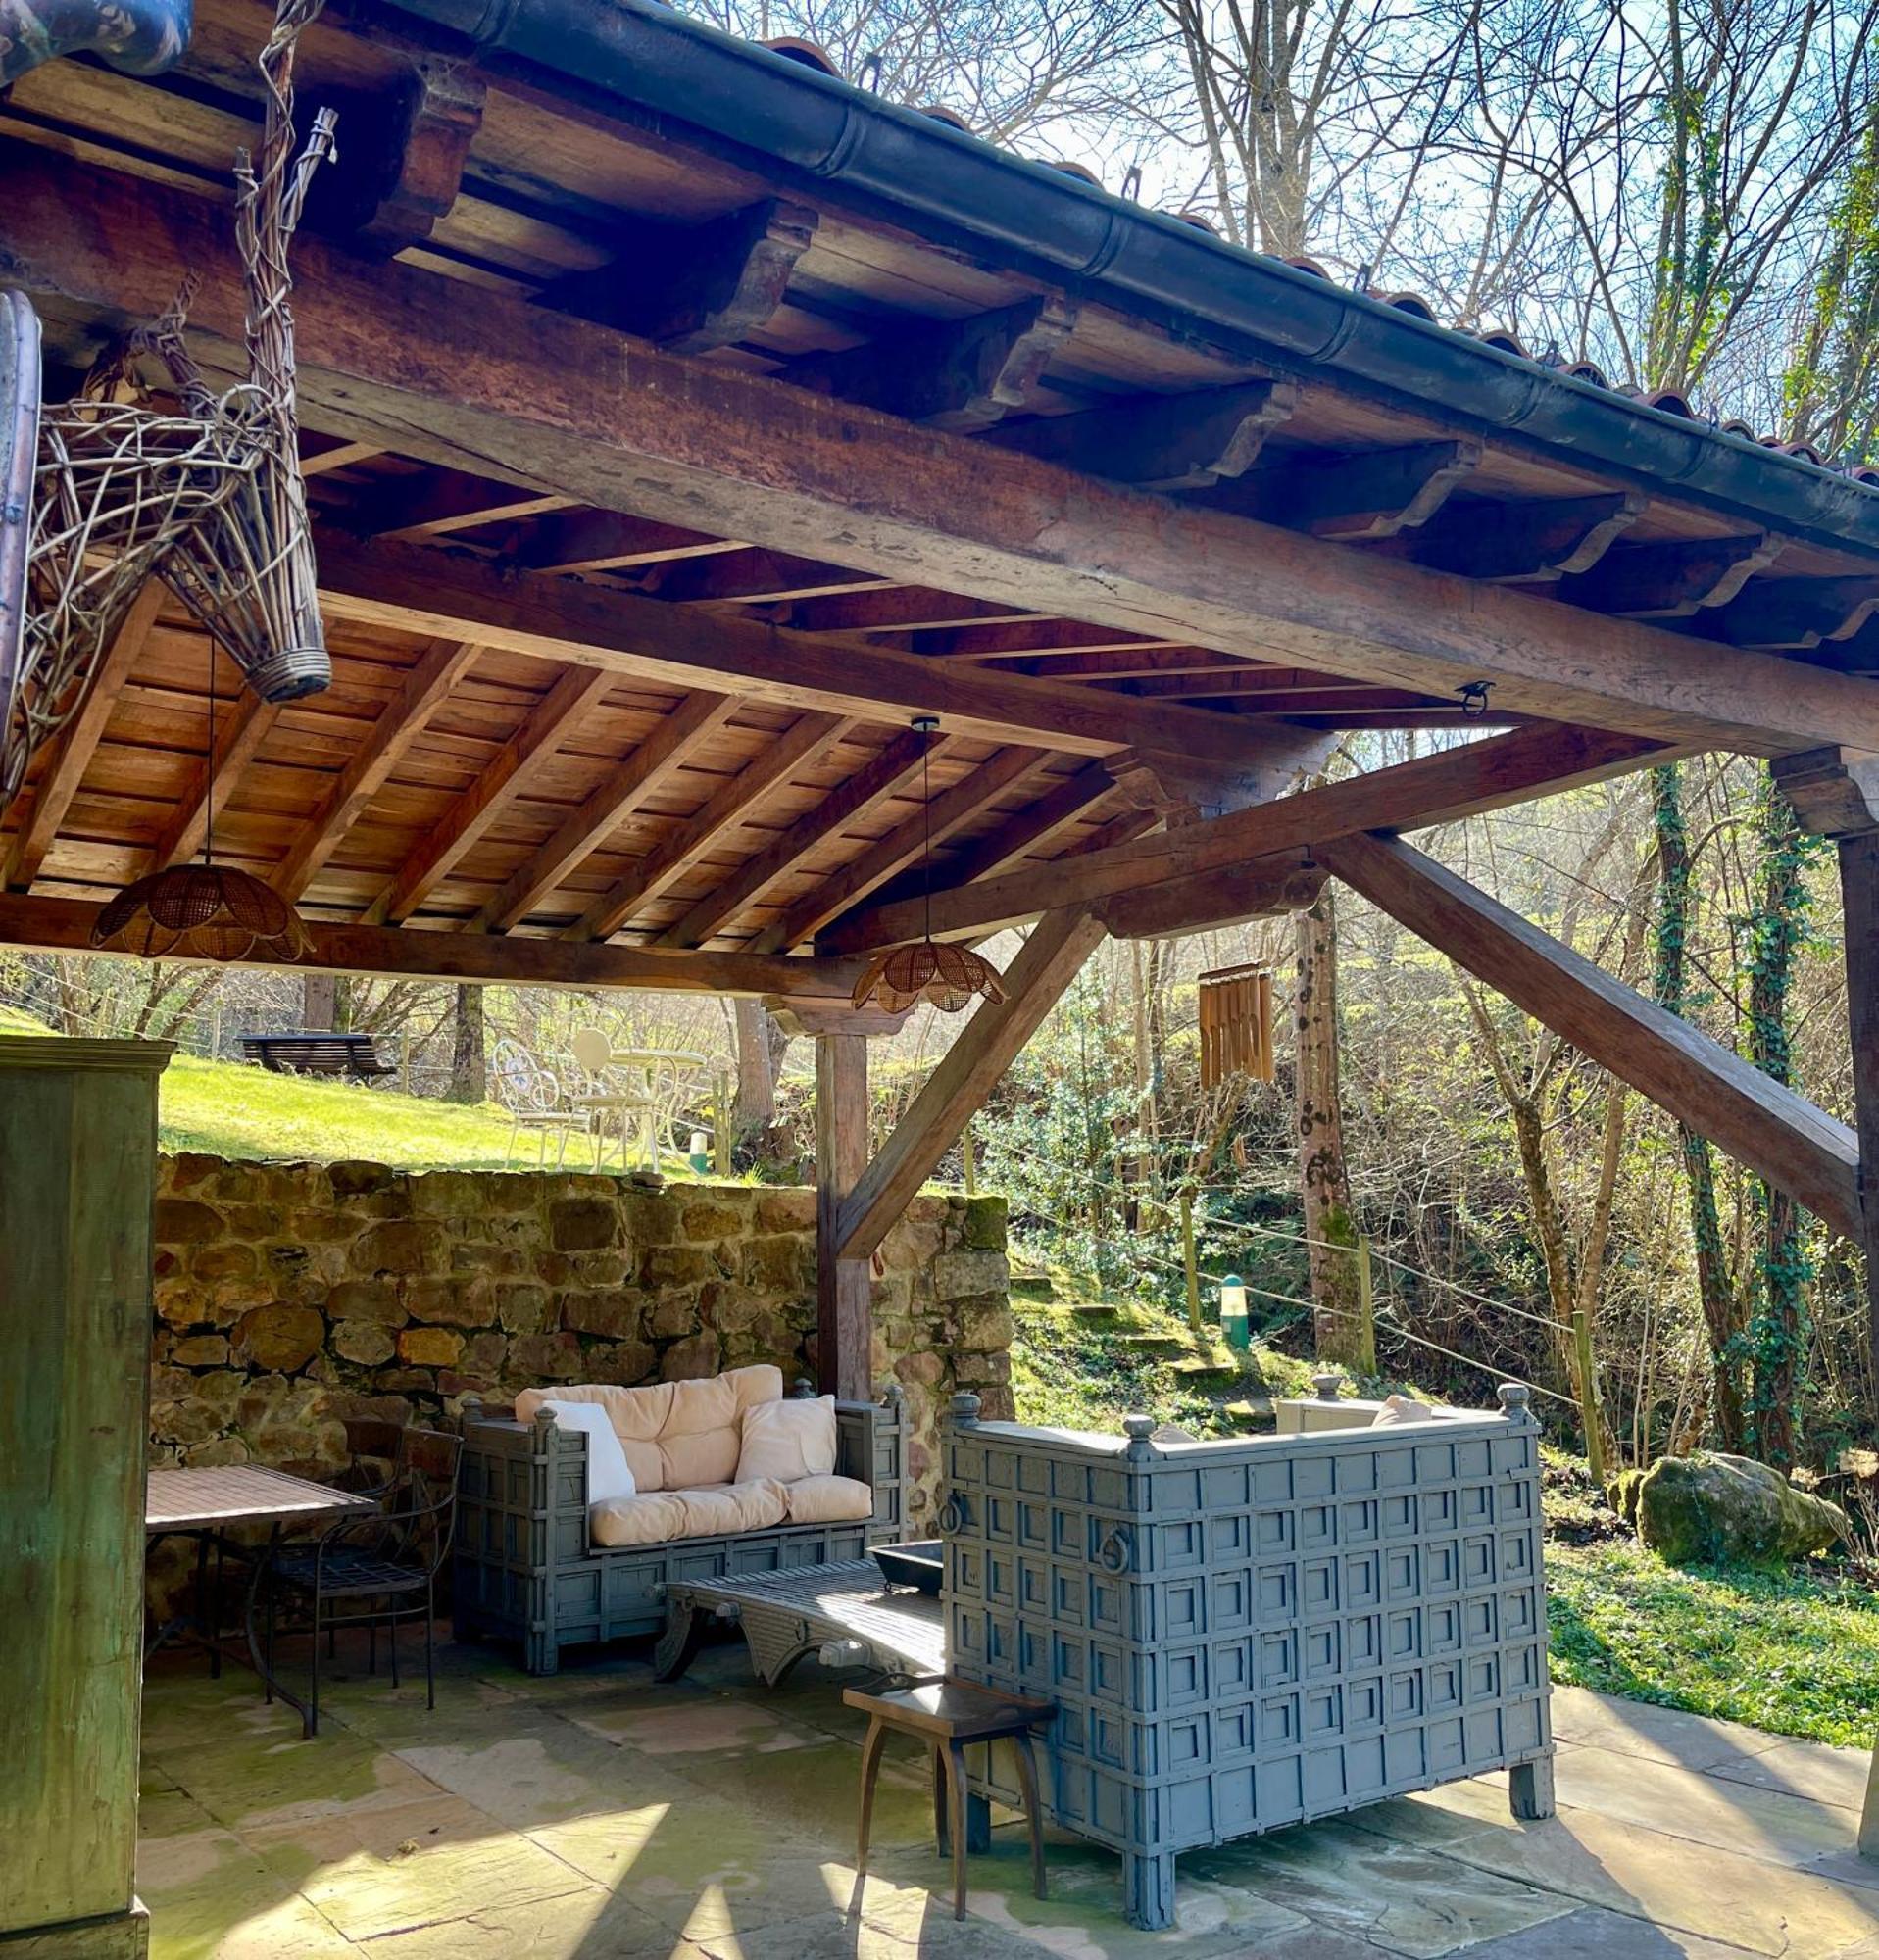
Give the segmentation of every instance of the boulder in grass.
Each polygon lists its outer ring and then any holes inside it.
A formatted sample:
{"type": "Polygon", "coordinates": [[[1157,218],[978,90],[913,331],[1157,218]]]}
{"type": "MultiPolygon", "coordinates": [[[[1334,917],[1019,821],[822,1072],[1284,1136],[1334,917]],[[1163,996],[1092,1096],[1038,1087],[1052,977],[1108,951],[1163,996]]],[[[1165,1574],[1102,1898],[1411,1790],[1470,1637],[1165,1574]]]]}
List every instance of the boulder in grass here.
{"type": "Polygon", "coordinates": [[[1619,1471],[1607,1487],[1606,1494],[1608,1506],[1622,1517],[1625,1523],[1635,1527],[1637,1520],[1638,1489],[1647,1472],[1633,1467],[1619,1471]]]}
{"type": "Polygon", "coordinates": [[[1841,1507],[1804,1492],[1768,1466],[1743,1456],[1701,1452],[1686,1458],[1662,1458],[1640,1478],[1635,1490],[1635,1523],[1640,1542],[1672,1564],[1718,1563],[1783,1564],[1826,1549],[1852,1537],[1849,1521],[1841,1507]]]}

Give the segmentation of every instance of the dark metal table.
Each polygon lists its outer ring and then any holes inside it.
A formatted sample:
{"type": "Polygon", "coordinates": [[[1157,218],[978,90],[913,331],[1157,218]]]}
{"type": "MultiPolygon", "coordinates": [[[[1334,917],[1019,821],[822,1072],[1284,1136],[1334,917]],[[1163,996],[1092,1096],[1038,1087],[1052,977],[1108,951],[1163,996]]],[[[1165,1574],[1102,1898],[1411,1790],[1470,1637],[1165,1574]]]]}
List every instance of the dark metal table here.
{"type": "Polygon", "coordinates": [[[147,1473],[145,1533],[147,1544],[168,1536],[191,1537],[197,1544],[197,1612],[167,1621],[146,1646],[146,1657],[170,1638],[186,1633],[208,1648],[216,1675],[223,1653],[219,1623],[220,1583],[205,1614],[210,1553],[214,1550],[219,1583],[223,1553],[230,1550],[253,1563],[242,1615],[248,1662],[263,1681],[271,1698],[276,1695],[307,1719],[306,1704],[270,1670],[256,1629],[256,1599],[271,1550],[289,1526],[322,1526],[376,1512],[374,1499],[255,1465],[153,1470],[147,1473]],[[264,1547],[230,1546],[225,1534],[232,1526],[266,1524],[272,1528],[264,1547]]]}
{"type": "Polygon", "coordinates": [[[944,1626],[939,1598],[885,1583],[878,1566],[869,1559],[671,1584],[667,1594],[668,1617],[654,1657],[658,1679],[670,1681],[686,1671],[714,1623],[735,1622],[745,1638],[757,1675],[767,1685],[775,1686],[797,1662],[813,1653],[829,1666],[867,1668],[893,1682],[908,1684],[940,1679],[945,1673],[944,1626]]]}

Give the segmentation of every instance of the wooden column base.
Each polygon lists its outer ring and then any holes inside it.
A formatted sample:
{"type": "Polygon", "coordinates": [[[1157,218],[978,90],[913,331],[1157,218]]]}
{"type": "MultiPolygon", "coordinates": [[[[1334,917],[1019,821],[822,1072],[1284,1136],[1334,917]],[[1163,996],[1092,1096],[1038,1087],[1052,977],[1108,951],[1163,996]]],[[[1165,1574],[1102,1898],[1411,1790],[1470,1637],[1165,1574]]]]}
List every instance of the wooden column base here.
{"type": "Polygon", "coordinates": [[[140,1901],[134,1898],[125,1912],[29,1929],[0,1932],[0,1960],[146,1960],[149,1938],[149,1914],[140,1901]]]}

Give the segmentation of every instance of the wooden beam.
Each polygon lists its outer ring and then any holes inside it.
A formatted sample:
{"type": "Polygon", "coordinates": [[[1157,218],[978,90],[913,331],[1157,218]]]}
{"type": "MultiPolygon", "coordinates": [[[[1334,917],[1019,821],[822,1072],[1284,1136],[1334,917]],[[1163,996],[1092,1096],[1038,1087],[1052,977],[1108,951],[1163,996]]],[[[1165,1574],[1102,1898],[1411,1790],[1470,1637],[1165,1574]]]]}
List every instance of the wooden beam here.
{"type": "Polygon", "coordinates": [[[570,939],[605,939],[628,922],[635,912],[687,871],[706,854],[718,834],[766,794],[785,782],[791,772],[824,754],[851,730],[854,722],[844,717],[810,711],[803,715],[766,750],[720,787],[694,816],[677,826],[596,900],[563,935],[570,939]]]}
{"type": "Polygon", "coordinates": [[[266,703],[245,687],[234,699],[227,726],[212,734],[213,753],[202,761],[188,790],[179,799],[170,823],[153,847],[148,866],[153,871],[189,860],[202,849],[212,821],[220,817],[231,794],[282,711],[278,705],[266,703]]]}
{"type": "MultiPolygon", "coordinates": [[[[304,961],[284,961],[258,955],[230,965],[292,971],[403,976],[460,982],[577,988],[642,989],[846,1004],[865,967],[863,961],[764,957],[742,953],[677,953],[519,936],[499,937],[470,932],[331,924],[304,920],[313,951],[304,961]]],[[[31,949],[85,955],[101,906],[78,901],[0,894],[0,943],[31,949]]]]}
{"type": "Polygon", "coordinates": [[[299,463],[302,477],[308,478],[354,466],[383,453],[383,445],[376,442],[357,442],[303,431],[299,463]]]}
{"type": "Polygon", "coordinates": [[[1065,753],[1102,754],[1129,746],[1184,751],[1223,761],[1253,760],[1270,751],[1272,737],[1209,710],[1135,705],[1076,685],[951,668],[917,655],[797,633],[757,620],[710,613],[538,573],[513,573],[413,545],[365,544],[324,529],[317,535],[322,604],[329,615],[408,630],[477,639],[485,644],[550,659],[572,660],[656,685],[723,688],[771,705],[898,723],[922,710],[939,716],[943,732],[994,741],[1038,740],[1065,753]]]}
{"type": "MultiPolygon", "coordinates": [[[[1113,485],[748,373],[667,355],[600,327],[406,264],[371,265],[307,236],[296,241],[297,380],[303,422],[476,473],[807,557],[839,550],[856,568],[1155,637],[1453,696],[1465,681],[1493,680],[1497,708],[1558,719],[1628,727],[1664,740],[1770,755],[1840,739],[1879,750],[1879,690],[1864,679],[1712,644],[1694,652],[1685,636],[1328,544],[1237,515],[1113,485]]],[[[160,315],[183,264],[202,274],[191,317],[192,345],[218,373],[242,372],[243,287],[222,209],[207,199],[17,144],[6,150],[0,248],[16,285],[114,317],[160,315]]]]}
{"type": "Polygon", "coordinates": [[[630,568],[683,558],[741,552],[749,548],[679,526],[604,511],[569,511],[551,514],[530,528],[513,547],[509,556],[520,568],[564,572],[582,572],[630,568]]]}
{"type": "Polygon", "coordinates": [[[1868,828],[1836,840],[1845,922],[1846,974],[1858,1154],[1861,1168],[1859,1228],[1854,1235],[1864,1256],[1869,1354],[1875,1382],[1879,1382],[1879,1178],[1871,1167],[1879,1165],[1879,830],[1868,828]]]}
{"type": "Polygon", "coordinates": [[[828,595],[880,591],[889,581],[818,561],[753,549],[731,554],[690,557],[667,562],[651,569],[637,587],[672,604],[737,604],[791,601],[828,595]]]}
{"type": "Polygon", "coordinates": [[[377,716],[357,752],[347,760],[319,810],[303,822],[286,857],[270,877],[274,890],[292,905],[321,870],[352,825],[358,821],[431,716],[483,651],[475,645],[444,640],[432,643],[377,716]]]}
{"type": "Polygon", "coordinates": [[[1318,898],[1327,874],[1306,850],[1258,858],[1230,870],[1207,873],[1125,894],[1103,903],[1096,909],[1112,937],[1126,939],[1184,936],[1224,927],[1254,918],[1283,916],[1309,908],[1318,898]]]}
{"type": "Polygon", "coordinates": [[[871,1362],[871,1269],[868,1255],[841,1257],[837,1248],[840,1214],[866,1166],[868,1146],[867,1037],[854,1033],[826,1033],[816,1036],[817,1372],[821,1391],[845,1399],[869,1400],[871,1362]]]}
{"type": "Polygon", "coordinates": [[[1221,480],[1242,476],[1257,460],[1270,433],[1290,418],[1297,406],[1297,389],[1289,383],[1266,380],[1177,396],[1142,396],[1076,414],[1039,418],[989,432],[986,442],[1106,479],[1162,491],[1209,488],[1221,480]]]}
{"type": "Polygon", "coordinates": [[[948,885],[962,886],[996,874],[1029,854],[1047,845],[1070,824],[1085,816],[1115,792],[1115,779],[1102,762],[1092,762],[1061,781],[1029,807],[1009,817],[992,833],[970,844],[947,862],[944,872],[948,885]]]}
{"type": "Polygon", "coordinates": [[[924,807],[791,905],[782,918],[755,938],[753,950],[774,952],[802,945],[831,919],[917,860],[929,841],[939,843],[1010,789],[1045,758],[1040,751],[1014,747],[998,752],[959,783],[937,795],[924,807]]]}
{"type": "Polygon", "coordinates": [[[124,684],[148,641],[166,598],[166,587],[151,577],[136,596],[77,706],[51,744],[30,802],[7,851],[3,882],[8,890],[29,890],[68,813],[124,684]]]}
{"type": "Polygon", "coordinates": [[[965,1124],[1105,936],[1103,927],[1088,911],[1073,907],[1045,915],[1004,976],[1006,998],[1001,1002],[982,1001],[840,1208],[834,1248],[837,1257],[866,1259],[872,1255],[965,1124]]]}
{"type": "Polygon", "coordinates": [[[1756,531],[1734,537],[1614,547],[1589,571],[1560,579],[1554,588],[1559,600],[1590,610],[1634,619],[1686,617],[1705,608],[1725,605],[1783,549],[1782,539],[1756,531]]]}
{"type": "Polygon", "coordinates": [[[1015,623],[1035,616],[1031,612],[991,601],[968,599],[919,586],[885,586],[875,590],[804,600],[792,606],[787,623],[798,630],[819,633],[905,631],[946,628],[985,623],[1015,623]]]}
{"type": "Polygon", "coordinates": [[[471,68],[457,57],[414,52],[405,73],[392,86],[375,90],[308,88],[303,117],[319,106],[333,108],[339,117],[336,153],[314,174],[304,217],[308,227],[356,249],[386,258],[428,240],[436,223],[450,213],[458,197],[470,147],[480,128],[487,91],[471,68]]]}
{"type": "MultiPolygon", "coordinates": [[[[926,738],[916,730],[904,731],[802,817],[785,828],[766,849],[749,858],[652,943],[661,946],[701,946],[809,853],[880,802],[896,794],[920,772],[929,755],[926,738]]],[[[935,743],[932,753],[943,753],[943,745],[935,743]]]]}
{"type": "MultiPolygon", "coordinates": [[[[1522,729],[1267,802],[1082,858],[934,893],[930,906],[934,937],[974,936],[1022,921],[1057,904],[1086,904],[1198,873],[1237,869],[1252,858],[1360,831],[1411,829],[1456,819],[1632,770],[1666,758],[1663,751],[1639,737],[1573,728],[1522,729]]],[[[912,900],[861,909],[838,922],[819,942],[846,952],[865,952],[917,938],[926,927],[925,904],[912,900]]]]}
{"type": "Polygon", "coordinates": [[[506,880],[477,913],[471,930],[504,934],[519,923],[617,829],[627,813],[677,770],[698,745],[724,725],[738,706],[730,697],[697,692],[683,700],[558,827],[549,840],[506,880]]]}
{"type": "Polygon", "coordinates": [[[1478,443],[1455,440],[1417,443],[1326,459],[1281,464],[1210,494],[1217,504],[1321,539],[1347,541],[1388,538],[1423,523],[1478,466],[1482,454],[1478,443]]]}
{"type": "Polygon", "coordinates": [[[542,772],[582,718],[614,687],[613,675],[577,666],[564,672],[520,727],[407,857],[393,880],[369,910],[365,922],[402,924],[488,830],[491,824],[542,772]]]}
{"type": "Polygon", "coordinates": [[[922,656],[961,662],[1023,662],[1023,669],[1054,677],[1057,669],[1044,657],[1094,655],[1118,652],[1136,653],[1179,644],[1078,620],[1037,617],[1014,623],[980,624],[915,633],[908,643],[922,656]]]}
{"type": "Polygon", "coordinates": [[[701,353],[735,343],[766,323],[783,302],[793,270],[816,233],[819,215],[814,209],[776,199],[764,199],[697,226],[623,218],[614,227],[612,262],[595,270],[566,274],[537,293],[539,303],[637,335],[678,353],[701,353]]]}
{"type": "Polygon", "coordinates": [[[1548,581],[1589,570],[1648,508],[1648,500],[1638,493],[1612,493],[1512,504],[1486,497],[1452,503],[1403,543],[1417,563],[1460,576],[1487,581],[1548,581]]]}
{"type": "Polygon", "coordinates": [[[1661,1008],[1398,838],[1349,836],[1316,843],[1313,854],[1333,874],[1599,1063],[1812,1211],[1836,1230],[1857,1238],[1861,1232],[1858,1143],[1851,1130],[1680,1018],[1661,1008]]]}
{"type": "Polygon", "coordinates": [[[1076,308],[1062,300],[1038,298],[954,321],[921,320],[902,331],[888,331],[851,351],[808,356],[790,364],[785,375],[794,384],[938,428],[966,432],[990,426],[1010,412],[1028,406],[1049,359],[1074,326],[1076,308]]]}
{"type": "Polygon", "coordinates": [[[381,484],[343,514],[338,521],[360,537],[389,540],[444,537],[484,525],[530,517],[567,508],[569,497],[537,492],[465,476],[451,470],[432,470],[381,484]]]}

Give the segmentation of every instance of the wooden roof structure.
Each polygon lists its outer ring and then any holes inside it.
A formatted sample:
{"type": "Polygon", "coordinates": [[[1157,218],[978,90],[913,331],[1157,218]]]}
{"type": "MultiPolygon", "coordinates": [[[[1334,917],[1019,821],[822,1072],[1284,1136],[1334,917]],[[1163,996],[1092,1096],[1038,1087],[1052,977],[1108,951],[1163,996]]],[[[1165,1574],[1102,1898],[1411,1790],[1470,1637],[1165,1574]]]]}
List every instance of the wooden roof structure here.
{"type": "MultiPolygon", "coordinates": [[[[301,44],[301,103],[339,108],[339,162],[321,171],[295,252],[301,423],[335,682],[326,694],[268,709],[219,668],[217,846],[301,907],[321,965],[453,978],[705,988],[789,1002],[828,1045],[827,1107],[854,1106],[859,1028],[841,1009],[865,955],[925,929],[916,866],[931,828],[935,933],[967,939],[1039,917],[1001,1013],[981,1012],[881,1158],[825,1160],[842,1266],[865,1255],[1097,939],[1197,928],[1301,903],[1333,870],[1856,1237],[1865,1232],[1854,1136],[1437,870],[1395,833],[1709,748],[1781,758],[1808,816],[1863,849],[1862,755],[1879,752],[1879,486],[1486,335],[1445,329],[1419,301],[1350,292],[852,87],[803,51],[751,48],[643,0],[392,0],[321,20],[301,44]],[[1345,728],[1455,728],[1480,719],[1502,732],[1328,788],[1296,787],[1345,728]],[[939,717],[925,802],[915,714],[939,717]]],[[[137,79],[87,59],[48,61],[0,96],[0,279],[27,290],[45,320],[50,395],[193,274],[192,346],[211,372],[238,372],[242,294],[230,238],[229,158],[260,126],[253,59],[272,18],[256,0],[206,0],[179,64],[137,79]]],[[[156,590],[139,604],[93,694],[0,830],[0,939],[79,948],[104,896],[200,849],[209,814],[207,642],[156,590]]],[[[1849,887],[1855,936],[1879,905],[1849,887]]]]}

